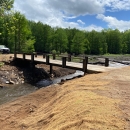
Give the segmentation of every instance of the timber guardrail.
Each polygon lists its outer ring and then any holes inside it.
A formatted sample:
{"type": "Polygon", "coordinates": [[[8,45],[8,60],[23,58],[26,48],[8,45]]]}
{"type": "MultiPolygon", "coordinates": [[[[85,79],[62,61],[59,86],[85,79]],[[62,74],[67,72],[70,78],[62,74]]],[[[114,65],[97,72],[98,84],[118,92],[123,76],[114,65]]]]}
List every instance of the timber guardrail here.
{"type": "MultiPolygon", "coordinates": [[[[38,57],[37,53],[32,53],[30,58],[28,58],[26,57],[30,55],[29,54],[23,53],[21,57],[16,56],[19,54],[15,53],[14,56],[14,58],[19,58],[23,60],[30,60],[32,64],[33,63],[41,63],[45,64],[50,65],[50,74],[52,71],[52,66],[59,66],[65,68],[78,69],[83,71],[85,75],[86,72],[87,74],[87,69],[88,61],[89,57],[86,56],[82,57],[76,57],[69,55],[71,54],[67,55],[59,55],[58,58],[59,56],[61,60],[57,60],[57,59],[55,54],[52,55],[43,53],[43,60],[42,58],[40,59],[36,58],[38,57]],[[79,61],[83,61],[79,63],[81,64],[74,62],[72,62],[72,57],[73,59],[76,58],[81,60],[79,61]]],[[[106,67],[109,66],[109,59],[107,58],[105,58],[105,65],[106,67]]]]}

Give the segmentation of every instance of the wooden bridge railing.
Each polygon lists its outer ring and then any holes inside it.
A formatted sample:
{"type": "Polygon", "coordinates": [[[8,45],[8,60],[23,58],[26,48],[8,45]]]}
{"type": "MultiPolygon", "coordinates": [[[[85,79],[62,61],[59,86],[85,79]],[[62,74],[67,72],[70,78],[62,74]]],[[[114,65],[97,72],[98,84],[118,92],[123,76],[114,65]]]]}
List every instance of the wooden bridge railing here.
{"type": "MultiPolygon", "coordinates": [[[[68,62],[71,62],[72,60],[72,59],[71,55],[67,55],[69,56],[61,56],[62,62],[62,63],[61,67],[66,68],[66,63],[68,58],[68,62]]],[[[83,59],[82,57],[82,64],[83,62],[82,71],[85,73],[87,73],[87,67],[88,61],[88,57],[84,57],[83,59]]],[[[52,73],[52,66],[55,64],[51,63],[50,62],[50,55],[44,54],[43,53],[43,58],[46,58],[46,64],[49,65],[50,65],[50,73],[52,73]]],[[[30,59],[33,64],[34,62],[34,57],[37,57],[37,54],[36,53],[32,53],[31,55],[31,59],[30,59]]],[[[109,66],[109,59],[107,58],[105,58],[105,65],[106,67],[109,66]]],[[[52,56],[53,61],[54,60],[56,59],[56,55],[54,53],[52,56]]],[[[23,60],[27,59],[26,58],[26,54],[24,52],[23,54],[23,60]]],[[[14,56],[14,58],[17,58],[17,53],[15,53],[14,56]]]]}

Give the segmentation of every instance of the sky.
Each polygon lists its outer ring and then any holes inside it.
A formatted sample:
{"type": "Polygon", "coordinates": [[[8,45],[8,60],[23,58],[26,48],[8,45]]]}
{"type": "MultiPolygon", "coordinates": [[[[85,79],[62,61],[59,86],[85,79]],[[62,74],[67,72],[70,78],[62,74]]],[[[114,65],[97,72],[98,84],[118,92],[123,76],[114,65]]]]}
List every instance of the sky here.
{"type": "Polygon", "coordinates": [[[109,29],[107,28],[115,29],[119,29],[120,31],[124,31],[130,29],[130,0],[15,0],[14,5],[14,9],[21,12],[21,13],[25,15],[27,19],[32,20],[36,22],[40,21],[44,24],[48,24],[52,27],[56,27],[69,28],[67,27],[74,28],[89,31],[93,30],[100,31],[103,29],[109,29]]]}

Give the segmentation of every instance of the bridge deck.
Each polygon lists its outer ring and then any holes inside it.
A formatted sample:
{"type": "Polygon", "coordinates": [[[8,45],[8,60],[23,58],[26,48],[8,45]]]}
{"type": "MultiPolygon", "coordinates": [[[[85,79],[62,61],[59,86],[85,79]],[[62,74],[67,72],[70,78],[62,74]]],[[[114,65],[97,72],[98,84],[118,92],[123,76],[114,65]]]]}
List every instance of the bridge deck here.
{"type": "MultiPolygon", "coordinates": [[[[97,65],[87,64],[87,70],[92,71],[99,72],[103,72],[111,70],[115,68],[116,67],[109,67],[108,65],[108,67],[97,65]]],[[[79,70],[83,70],[83,63],[70,62],[66,61],[66,68],[75,69],[79,70]]],[[[62,67],[62,61],[58,60],[54,60],[50,59],[49,61],[49,65],[57,66],[62,67]]],[[[36,62],[42,64],[40,63],[46,64],[46,59],[41,56],[36,56],[38,57],[34,57],[34,62],[36,62]]],[[[31,62],[31,55],[26,55],[25,58],[26,60],[30,60],[31,62]]],[[[23,59],[23,55],[17,54],[17,58],[23,59]]]]}

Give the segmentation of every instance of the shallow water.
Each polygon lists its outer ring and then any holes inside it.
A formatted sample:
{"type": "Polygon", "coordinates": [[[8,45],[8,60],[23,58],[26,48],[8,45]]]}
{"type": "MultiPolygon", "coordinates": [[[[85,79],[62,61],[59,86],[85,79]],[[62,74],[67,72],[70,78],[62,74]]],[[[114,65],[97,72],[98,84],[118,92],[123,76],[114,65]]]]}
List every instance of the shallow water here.
{"type": "Polygon", "coordinates": [[[7,102],[11,101],[17,98],[18,97],[28,94],[32,92],[36,91],[37,88],[34,86],[27,84],[22,84],[18,85],[12,85],[8,87],[6,87],[0,88],[0,105],[7,102]]]}
{"type": "Polygon", "coordinates": [[[45,80],[45,79],[38,82],[36,85],[38,88],[43,87],[44,87],[48,86],[52,84],[56,84],[61,82],[61,80],[66,80],[74,78],[81,75],[81,76],[84,75],[84,72],[77,70],[76,71],[74,74],[72,74],[65,76],[57,78],[45,80]]]}
{"type": "Polygon", "coordinates": [[[37,83],[36,86],[33,86],[29,84],[22,84],[16,85],[12,85],[8,87],[6,87],[0,88],[0,105],[5,103],[16,99],[21,96],[26,95],[35,91],[39,88],[44,87],[46,87],[52,84],[60,83],[61,81],[61,79],[71,79],[80,75],[81,75],[85,74],[81,71],[77,71],[73,74],[72,74],[58,78],[50,79],[42,80],[37,83]]]}
{"type": "Polygon", "coordinates": [[[115,67],[116,68],[128,66],[128,65],[123,64],[115,62],[111,62],[110,60],[109,66],[111,67],[115,67]]]}

